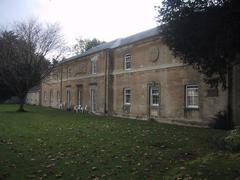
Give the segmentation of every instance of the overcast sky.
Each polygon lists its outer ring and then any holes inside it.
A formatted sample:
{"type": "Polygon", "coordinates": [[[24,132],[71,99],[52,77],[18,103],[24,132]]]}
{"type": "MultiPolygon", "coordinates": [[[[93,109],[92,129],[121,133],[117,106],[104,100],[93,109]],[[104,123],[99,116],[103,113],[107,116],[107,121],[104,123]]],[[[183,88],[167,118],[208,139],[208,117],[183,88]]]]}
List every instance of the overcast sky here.
{"type": "Polygon", "coordinates": [[[0,0],[0,25],[6,26],[16,21],[26,20],[32,18],[36,18],[42,22],[55,23],[55,22],[59,23],[66,40],[69,45],[73,44],[76,38],[81,36],[83,38],[93,38],[95,37],[101,40],[108,41],[114,40],[114,39],[128,36],[157,26],[155,18],[157,13],[154,9],[155,6],[160,4],[161,0],[0,0]]]}

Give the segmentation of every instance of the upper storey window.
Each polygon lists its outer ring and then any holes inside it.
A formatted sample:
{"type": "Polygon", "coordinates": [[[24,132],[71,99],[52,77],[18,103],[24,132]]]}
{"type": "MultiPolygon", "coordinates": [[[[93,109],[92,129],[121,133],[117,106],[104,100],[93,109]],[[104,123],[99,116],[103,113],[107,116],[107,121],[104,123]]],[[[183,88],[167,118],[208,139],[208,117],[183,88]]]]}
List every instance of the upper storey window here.
{"type": "Polygon", "coordinates": [[[96,55],[92,57],[91,60],[91,74],[96,74],[97,72],[97,63],[98,55],[96,55]]]}
{"type": "Polygon", "coordinates": [[[70,76],[71,78],[71,68],[69,66],[67,69],[67,80],[70,76]]]}
{"type": "Polygon", "coordinates": [[[96,74],[97,64],[96,65],[96,60],[92,60],[91,63],[91,72],[92,74],[96,74]]]}
{"type": "Polygon", "coordinates": [[[131,68],[131,55],[130,54],[126,54],[124,57],[124,70],[130,70],[131,68]]]}

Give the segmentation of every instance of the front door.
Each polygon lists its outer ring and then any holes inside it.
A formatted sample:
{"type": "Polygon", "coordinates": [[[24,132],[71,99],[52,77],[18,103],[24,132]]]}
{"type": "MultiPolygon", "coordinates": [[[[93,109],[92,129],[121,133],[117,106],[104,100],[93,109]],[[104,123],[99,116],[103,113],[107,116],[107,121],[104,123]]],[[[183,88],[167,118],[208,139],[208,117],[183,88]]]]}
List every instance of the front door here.
{"type": "Polygon", "coordinates": [[[96,112],[96,90],[95,89],[91,89],[91,108],[92,112],[96,112]]]}
{"type": "Polygon", "coordinates": [[[148,94],[149,100],[148,99],[149,104],[149,108],[148,112],[149,118],[155,118],[159,116],[159,108],[160,98],[159,93],[160,95],[159,90],[159,86],[155,85],[150,85],[148,90],[148,94]]]}
{"type": "Polygon", "coordinates": [[[67,89],[67,107],[68,109],[71,108],[71,96],[70,89],[67,89]]]}
{"type": "Polygon", "coordinates": [[[79,86],[77,89],[77,105],[81,105],[81,90],[79,86]]]}

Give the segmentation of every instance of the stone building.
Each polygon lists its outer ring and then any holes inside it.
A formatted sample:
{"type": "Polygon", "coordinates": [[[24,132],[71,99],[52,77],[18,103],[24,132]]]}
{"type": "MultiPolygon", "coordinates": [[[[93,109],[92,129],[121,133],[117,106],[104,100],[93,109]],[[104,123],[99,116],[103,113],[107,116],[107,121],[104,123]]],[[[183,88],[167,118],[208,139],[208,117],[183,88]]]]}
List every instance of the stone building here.
{"type": "MultiPolygon", "coordinates": [[[[227,91],[224,91],[220,88],[210,88],[203,80],[203,75],[199,73],[190,66],[182,63],[178,58],[174,57],[166,45],[163,44],[158,34],[157,27],[122,39],[118,39],[95,47],[82,54],[61,61],[52,72],[50,76],[42,82],[41,89],[42,96],[40,100],[42,105],[57,108],[63,106],[70,109],[77,105],[85,106],[89,112],[108,115],[141,119],[154,119],[158,121],[173,123],[180,123],[204,126],[208,125],[214,115],[219,112],[226,110],[228,100],[227,97],[227,91]]],[[[235,119],[239,118],[240,105],[238,101],[234,101],[235,105],[235,119]]],[[[235,96],[239,98],[239,85],[235,85],[234,90],[235,96]]],[[[239,82],[239,75],[235,78],[236,84],[239,82]]]]}
{"type": "Polygon", "coordinates": [[[25,99],[25,101],[27,104],[36,105],[40,105],[40,86],[35,86],[29,90],[25,99]]]}

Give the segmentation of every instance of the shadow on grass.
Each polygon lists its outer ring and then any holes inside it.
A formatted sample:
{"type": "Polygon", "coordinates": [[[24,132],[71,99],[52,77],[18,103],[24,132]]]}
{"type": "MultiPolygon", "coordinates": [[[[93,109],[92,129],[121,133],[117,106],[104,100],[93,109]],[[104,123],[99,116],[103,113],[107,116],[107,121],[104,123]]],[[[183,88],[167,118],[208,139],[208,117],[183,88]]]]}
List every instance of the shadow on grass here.
{"type": "Polygon", "coordinates": [[[37,113],[35,111],[31,111],[27,110],[23,111],[11,110],[2,110],[4,111],[0,111],[1,113],[12,114],[24,114],[27,113],[25,114],[37,113]]]}

